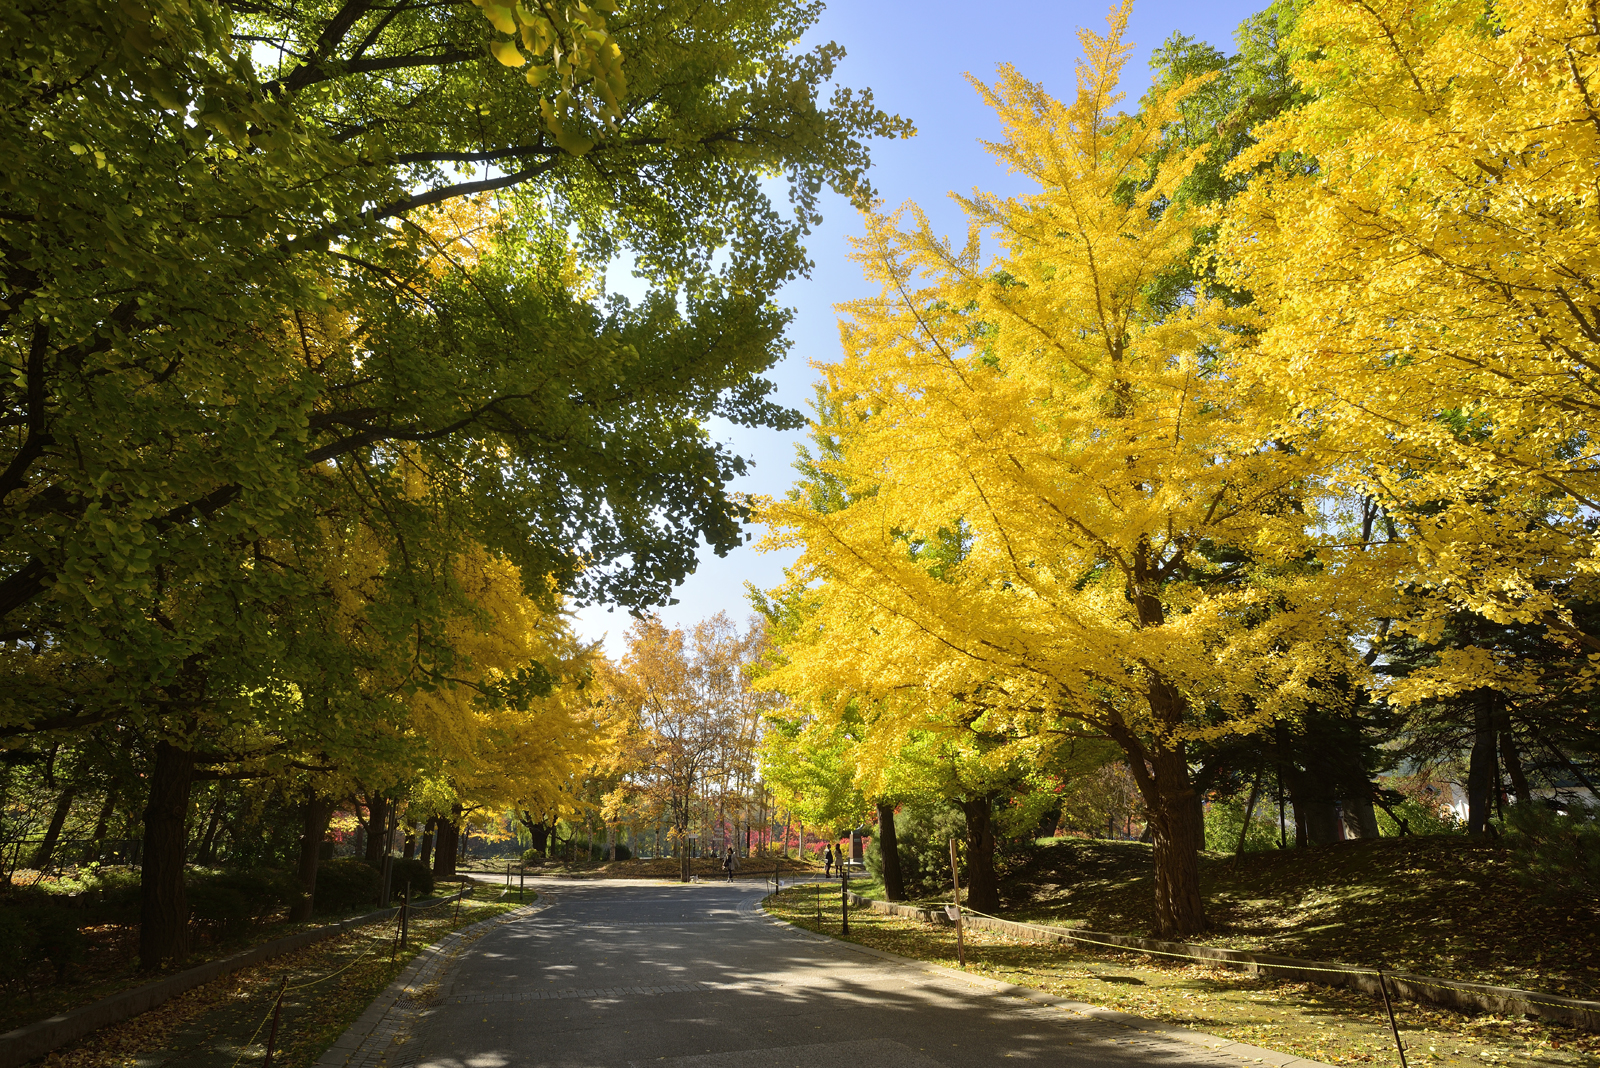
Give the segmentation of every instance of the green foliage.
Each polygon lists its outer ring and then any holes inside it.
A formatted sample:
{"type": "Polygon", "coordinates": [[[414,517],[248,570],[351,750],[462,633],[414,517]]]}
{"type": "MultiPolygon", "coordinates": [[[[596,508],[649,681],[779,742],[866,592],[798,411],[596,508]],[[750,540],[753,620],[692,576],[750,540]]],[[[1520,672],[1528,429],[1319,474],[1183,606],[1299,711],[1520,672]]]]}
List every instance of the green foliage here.
{"type": "Polygon", "coordinates": [[[1412,798],[1407,798],[1390,806],[1394,813],[1393,817],[1381,807],[1376,810],[1375,815],[1381,834],[1386,837],[1400,837],[1401,829],[1395,817],[1405,821],[1407,833],[1416,836],[1466,834],[1466,824],[1456,816],[1453,810],[1422,802],[1412,798]]]}
{"type": "Polygon", "coordinates": [[[299,887],[292,876],[283,871],[267,868],[192,870],[185,882],[187,899],[194,917],[213,926],[219,938],[236,937],[251,926],[265,921],[289,906],[299,895],[299,887]]]}
{"type": "MultiPolygon", "coordinates": [[[[1232,853],[1237,849],[1241,831],[1244,827],[1244,811],[1247,798],[1236,796],[1212,802],[1207,808],[1205,818],[1205,848],[1210,851],[1232,853]]],[[[1244,852],[1255,852],[1278,849],[1280,841],[1275,804],[1269,812],[1267,806],[1258,800],[1244,844],[1244,852]]],[[[1291,813],[1288,835],[1291,844],[1294,837],[1293,818],[1291,813]]]]}
{"type": "MultiPolygon", "coordinates": [[[[902,806],[895,817],[897,848],[905,890],[911,897],[925,897],[948,891],[950,882],[948,841],[953,837],[964,842],[966,834],[965,821],[960,811],[950,804],[920,802],[902,806]]],[[[874,878],[881,883],[883,876],[883,861],[878,840],[875,836],[866,851],[865,861],[874,878]]]]}
{"type": "Polygon", "coordinates": [[[0,985],[26,978],[36,939],[35,931],[24,915],[23,910],[12,907],[0,907],[0,985]]]}
{"type": "Polygon", "coordinates": [[[391,876],[391,891],[392,899],[397,899],[404,894],[408,883],[413,899],[432,895],[434,888],[434,876],[430,866],[419,859],[407,859],[397,858],[392,861],[391,876]]]}
{"type": "Polygon", "coordinates": [[[320,914],[335,914],[350,911],[364,906],[377,905],[381,892],[381,874],[362,860],[353,858],[335,858],[319,863],[313,909],[320,914]]]}
{"type": "Polygon", "coordinates": [[[4,954],[4,963],[0,965],[0,978],[11,979],[24,978],[38,964],[48,963],[54,968],[56,983],[65,982],[73,965],[81,962],[86,954],[87,944],[80,928],[85,916],[82,910],[58,904],[40,906],[0,907],[0,954],[4,954]]]}
{"type": "Polygon", "coordinates": [[[1600,812],[1574,805],[1565,814],[1536,802],[1510,806],[1506,811],[1507,843],[1511,849],[1518,878],[1528,891],[1553,904],[1593,907],[1600,896],[1600,812]]]}

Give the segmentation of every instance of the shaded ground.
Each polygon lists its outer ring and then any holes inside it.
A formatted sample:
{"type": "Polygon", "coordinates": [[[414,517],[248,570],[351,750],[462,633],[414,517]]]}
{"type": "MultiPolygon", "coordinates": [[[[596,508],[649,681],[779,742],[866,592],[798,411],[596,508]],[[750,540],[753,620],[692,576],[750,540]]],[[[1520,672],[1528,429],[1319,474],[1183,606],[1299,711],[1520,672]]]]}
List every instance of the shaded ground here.
{"type": "Polygon", "coordinates": [[[760,882],[694,884],[544,879],[538,885],[554,902],[543,911],[502,922],[445,970],[388,1053],[387,1065],[421,1068],[780,1068],[989,1068],[1008,1057],[1061,1068],[1242,1068],[1235,1057],[1153,1032],[1146,1032],[1009,997],[953,976],[936,974],[768,921],[754,909],[762,894],[760,882]]]}
{"type": "MultiPolygon", "coordinates": [[[[1516,881],[1509,852],[1499,845],[1450,836],[1360,840],[1318,849],[1201,856],[1201,879],[1212,931],[1188,941],[1531,989],[1577,997],[1600,997],[1600,908],[1564,908],[1542,902],[1516,881]]],[[[1139,843],[1062,839],[1038,848],[1006,875],[1001,887],[1004,917],[1134,935],[1154,935],[1152,862],[1149,847],[1139,843]]]]}
{"type": "Polygon", "coordinates": [[[153,1068],[182,1065],[200,1068],[225,1068],[262,1063],[273,1005],[281,985],[286,987],[273,1068],[307,1068],[355,1020],[421,948],[459,926],[471,924],[513,908],[513,903],[467,902],[457,915],[452,904],[414,914],[407,949],[396,946],[393,924],[375,924],[214,981],[179,996],[138,1017],[95,1033],[79,1044],[56,1051],[39,1063],[55,1068],[153,1068]]]}
{"type": "MultiPolygon", "coordinates": [[[[1400,1065],[1381,1002],[1357,992],[1252,977],[1230,970],[1159,962],[1137,955],[1089,953],[1060,944],[1019,943],[986,931],[966,931],[969,970],[980,974],[1332,1064],[1400,1065]]],[[[1551,1066],[1600,1066],[1600,1035],[1554,1026],[1492,1016],[1471,1017],[1402,1002],[1396,1009],[1411,1065],[1465,1066],[1476,1063],[1551,1066]]],[[[850,941],[951,967],[957,966],[955,929],[874,913],[863,908],[850,910],[850,941]]],[[[802,927],[841,938],[838,887],[801,887],[767,899],[768,912],[802,927]]]]}
{"type": "MultiPolygon", "coordinates": [[[[0,1034],[131,988],[299,931],[338,922],[341,918],[371,912],[377,906],[367,905],[351,912],[318,916],[307,922],[289,923],[279,918],[254,926],[236,937],[210,942],[201,933],[189,957],[157,971],[141,971],[137,957],[138,924],[94,924],[80,928],[85,940],[83,958],[70,966],[65,982],[56,983],[53,968],[42,963],[24,984],[14,984],[0,1000],[0,1034]]],[[[452,888],[441,883],[439,894],[454,893],[452,888]]]]}

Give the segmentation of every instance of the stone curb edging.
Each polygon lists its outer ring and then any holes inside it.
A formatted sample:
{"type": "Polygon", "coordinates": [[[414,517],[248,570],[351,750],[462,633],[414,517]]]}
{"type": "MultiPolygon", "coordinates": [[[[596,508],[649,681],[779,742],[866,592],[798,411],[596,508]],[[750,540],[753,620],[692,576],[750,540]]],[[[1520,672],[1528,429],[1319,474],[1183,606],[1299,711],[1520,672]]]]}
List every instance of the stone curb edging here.
{"type": "MultiPolygon", "coordinates": [[[[850,949],[946,978],[956,979],[998,995],[1014,997],[1129,1029],[1157,1035],[1231,1056],[1247,1062],[1265,1064],[1275,1068],[1334,1068],[1323,1063],[1231,1040],[1163,1021],[1153,1020],[1065,998],[1033,988],[1011,984],[806,930],[771,915],[762,905],[761,909],[770,922],[819,940],[831,941],[850,949]]],[[[931,912],[898,905],[908,913],[931,912]]]]}
{"type": "Polygon", "coordinates": [[[15,1068],[103,1027],[117,1023],[147,1011],[181,993],[270,958],[292,952],[356,928],[392,919],[400,910],[396,906],[283,937],[119,993],[0,1035],[0,1068],[15,1068]]]}
{"type": "MultiPolygon", "coordinates": [[[[1034,941],[1093,941],[1127,949],[1195,957],[1213,963],[1237,967],[1249,973],[1354,989],[1379,997],[1383,992],[1373,969],[1356,969],[1341,964],[1074,929],[1022,923],[964,914],[963,924],[1034,941]]],[[[1600,1003],[1539,992],[1398,972],[1386,972],[1390,994],[1413,1002],[1436,1005],[1469,1014],[1486,1012],[1534,1017],[1600,1032],[1600,1003]]],[[[883,913],[906,916],[934,923],[949,923],[944,912],[872,900],[852,893],[853,902],[883,913]]]]}
{"type": "Polygon", "coordinates": [[[397,1037],[402,1037],[415,1013],[401,1004],[410,1000],[415,988],[431,982],[455,957],[465,942],[474,940],[494,925],[513,919],[520,919],[552,907],[556,902],[542,894],[540,900],[449,933],[437,941],[422,948],[401,973],[373,1000],[362,1014],[316,1061],[314,1068],[356,1068],[384,1063],[397,1037]]]}

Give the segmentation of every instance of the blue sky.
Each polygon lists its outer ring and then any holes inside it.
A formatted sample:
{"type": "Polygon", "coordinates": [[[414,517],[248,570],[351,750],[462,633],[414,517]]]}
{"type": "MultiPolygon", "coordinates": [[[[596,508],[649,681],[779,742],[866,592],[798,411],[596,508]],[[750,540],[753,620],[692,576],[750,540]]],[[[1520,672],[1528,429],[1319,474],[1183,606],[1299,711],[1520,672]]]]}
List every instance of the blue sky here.
{"type": "MultiPolygon", "coordinates": [[[[912,119],[919,129],[915,139],[875,145],[871,181],[888,205],[916,200],[939,229],[961,235],[966,224],[947,194],[979,188],[1006,193],[1025,191],[1020,181],[997,166],[978,141],[998,137],[998,126],[965,79],[967,73],[990,81],[997,65],[1008,62],[1061,98],[1073,93],[1078,26],[1104,29],[1107,7],[1094,3],[1023,0],[991,9],[939,0],[833,0],[811,37],[817,42],[835,40],[848,50],[838,77],[844,85],[872,88],[879,107],[912,119]]],[[[849,203],[829,196],[823,225],[809,237],[808,248],[815,267],[810,277],[792,282],[780,297],[797,312],[790,330],[791,354],[772,372],[782,401],[804,411],[816,375],[809,363],[833,359],[837,352],[837,304],[869,293],[848,253],[847,238],[862,229],[849,203]]],[[[1134,6],[1128,37],[1136,46],[1123,75],[1130,106],[1148,85],[1148,56],[1176,31],[1231,52],[1235,26],[1268,0],[1143,0],[1134,6]]],[[[753,543],[722,558],[704,552],[698,569],[676,593],[679,603],[658,610],[668,625],[687,625],[722,610],[740,620],[750,613],[743,586],[749,581],[765,589],[777,584],[790,557],[756,552],[753,543]]],[[[713,432],[755,465],[736,489],[778,497],[791,485],[795,445],[804,435],[752,430],[721,424],[713,432]]],[[[578,611],[578,631],[586,640],[604,640],[608,654],[618,656],[629,616],[595,606],[578,611]]]]}

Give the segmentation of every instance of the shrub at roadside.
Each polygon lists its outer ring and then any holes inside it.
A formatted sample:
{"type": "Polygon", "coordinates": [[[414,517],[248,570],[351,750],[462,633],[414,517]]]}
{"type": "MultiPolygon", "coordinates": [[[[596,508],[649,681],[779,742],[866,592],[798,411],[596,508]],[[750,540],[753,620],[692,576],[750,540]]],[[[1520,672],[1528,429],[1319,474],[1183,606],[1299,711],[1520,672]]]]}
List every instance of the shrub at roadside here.
{"type": "Polygon", "coordinates": [[[313,910],[320,914],[346,912],[365,905],[376,905],[381,891],[381,875],[362,860],[351,858],[335,858],[321,862],[318,868],[313,910]]]}
{"type": "Polygon", "coordinates": [[[72,967],[85,959],[87,944],[79,927],[83,914],[81,909],[58,906],[0,907],[0,983],[9,983],[26,979],[38,965],[47,963],[54,969],[56,983],[65,982],[72,967]]]}
{"type": "Polygon", "coordinates": [[[186,893],[194,918],[210,926],[218,940],[236,937],[255,925],[269,920],[288,906],[298,894],[297,884],[288,873],[272,868],[195,870],[186,877],[186,893]]]}
{"type": "Polygon", "coordinates": [[[396,859],[392,862],[391,877],[391,901],[395,900],[405,893],[409,883],[412,899],[431,896],[434,891],[434,876],[429,865],[418,859],[396,859]]]}
{"type": "Polygon", "coordinates": [[[1506,812],[1507,844],[1512,853],[1519,882],[1550,904],[1593,907],[1600,898],[1600,814],[1575,806],[1565,814],[1538,803],[1510,805],[1506,812]]]}

